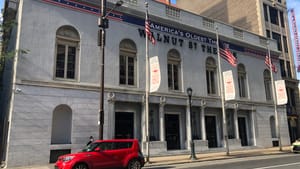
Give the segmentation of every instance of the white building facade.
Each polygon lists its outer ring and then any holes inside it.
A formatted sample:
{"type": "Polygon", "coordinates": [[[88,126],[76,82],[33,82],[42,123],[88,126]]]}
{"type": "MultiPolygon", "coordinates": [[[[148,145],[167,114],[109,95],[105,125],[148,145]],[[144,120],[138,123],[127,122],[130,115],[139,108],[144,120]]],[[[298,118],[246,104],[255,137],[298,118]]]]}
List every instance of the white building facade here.
{"type": "MultiPolygon", "coordinates": [[[[226,126],[228,130],[229,149],[238,149],[244,147],[273,147],[277,143],[274,107],[271,84],[271,74],[264,62],[268,50],[265,38],[245,31],[241,32],[243,39],[236,35],[234,27],[159,3],[149,0],[149,11],[151,23],[151,30],[156,40],[156,45],[149,44],[149,57],[158,56],[161,70],[161,84],[158,91],[150,94],[149,103],[150,154],[161,155],[177,150],[184,152],[190,149],[189,140],[194,139],[196,152],[208,151],[212,148],[219,148],[224,151],[224,128],[221,102],[215,26],[219,29],[220,40],[227,44],[238,60],[237,68],[232,66],[222,59],[221,63],[222,71],[232,70],[235,84],[236,99],[226,102],[226,126]],[[189,86],[193,89],[192,108],[190,112],[186,90],[189,86]]],[[[2,100],[1,106],[5,113],[2,118],[4,126],[1,147],[3,151],[2,159],[6,166],[16,166],[40,164],[54,162],[59,154],[79,151],[86,143],[90,135],[98,138],[99,104],[100,49],[97,45],[98,19],[99,6],[92,0],[79,1],[57,0],[20,0],[15,7],[17,24],[12,30],[11,43],[15,50],[28,50],[28,53],[17,52],[15,59],[6,68],[4,75],[5,92],[0,93],[7,98],[2,100]]],[[[146,139],[145,130],[145,34],[144,29],[145,17],[145,8],[144,1],[137,1],[128,1],[109,15],[109,27],[106,31],[105,62],[104,127],[104,139],[123,138],[138,138],[146,155],[145,145],[146,139]]],[[[290,144],[285,107],[277,106],[282,145],[290,144]]],[[[279,67],[277,46],[271,39],[269,47],[274,64],[279,67]]],[[[273,73],[274,80],[282,79],[279,73],[273,73]]],[[[114,1],[108,1],[108,8],[112,8],[114,1]]]]}

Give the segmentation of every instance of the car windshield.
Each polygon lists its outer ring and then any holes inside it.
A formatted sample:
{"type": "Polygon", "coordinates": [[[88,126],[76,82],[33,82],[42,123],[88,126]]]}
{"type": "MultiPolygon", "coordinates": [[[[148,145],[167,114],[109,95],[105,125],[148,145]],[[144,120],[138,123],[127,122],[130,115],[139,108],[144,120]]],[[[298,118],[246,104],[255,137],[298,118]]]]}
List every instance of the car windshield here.
{"type": "Polygon", "coordinates": [[[92,143],[86,146],[82,149],[82,152],[89,152],[94,151],[95,148],[98,147],[99,143],[92,143]]]}

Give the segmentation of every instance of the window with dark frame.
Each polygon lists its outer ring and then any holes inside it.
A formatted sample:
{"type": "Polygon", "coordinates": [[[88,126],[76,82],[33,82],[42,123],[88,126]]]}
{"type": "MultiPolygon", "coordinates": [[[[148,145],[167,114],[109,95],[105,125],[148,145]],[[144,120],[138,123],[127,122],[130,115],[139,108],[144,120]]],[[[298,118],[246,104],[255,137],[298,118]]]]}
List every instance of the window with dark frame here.
{"type": "Polygon", "coordinates": [[[212,58],[208,58],[206,61],[206,75],[207,87],[207,91],[208,95],[212,95],[216,94],[216,73],[217,67],[214,59],[212,58]]]}
{"type": "Polygon", "coordinates": [[[273,32],[272,33],[272,39],[276,40],[277,42],[277,47],[279,51],[283,51],[282,50],[281,35],[277,33],[273,32]]]}
{"type": "Polygon", "coordinates": [[[132,86],[136,85],[136,52],[137,54],[136,46],[134,42],[128,39],[121,41],[120,46],[119,65],[119,84],[121,85],[125,85],[132,86]]]}
{"type": "Polygon", "coordinates": [[[168,52],[168,64],[167,68],[168,74],[168,86],[169,90],[179,90],[180,88],[180,67],[181,61],[180,56],[178,51],[174,49],[173,49],[168,52]]]}
{"type": "Polygon", "coordinates": [[[263,4],[264,14],[265,21],[268,21],[268,6],[265,4],[263,4]]]}
{"type": "Polygon", "coordinates": [[[65,79],[74,80],[76,79],[78,60],[78,56],[79,44],[80,40],[79,35],[76,29],[70,26],[63,26],[57,30],[56,37],[56,47],[55,74],[55,78],[61,79],[65,79]]]}
{"type": "Polygon", "coordinates": [[[282,27],[284,28],[285,26],[284,18],[283,13],[281,10],[279,13],[281,26],[282,27]]]}
{"type": "Polygon", "coordinates": [[[240,64],[238,66],[238,80],[239,92],[239,96],[242,98],[246,98],[247,96],[247,92],[246,73],[244,65],[240,64]]]}
{"type": "Polygon", "coordinates": [[[276,8],[269,6],[270,19],[271,23],[279,26],[279,25],[278,10],[276,8]]]}
{"type": "Polygon", "coordinates": [[[272,100],[271,85],[271,78],[270,71],[266,69],[264,72],[264,82],[265,90],[266,100],[268,101],[272,100]]]}

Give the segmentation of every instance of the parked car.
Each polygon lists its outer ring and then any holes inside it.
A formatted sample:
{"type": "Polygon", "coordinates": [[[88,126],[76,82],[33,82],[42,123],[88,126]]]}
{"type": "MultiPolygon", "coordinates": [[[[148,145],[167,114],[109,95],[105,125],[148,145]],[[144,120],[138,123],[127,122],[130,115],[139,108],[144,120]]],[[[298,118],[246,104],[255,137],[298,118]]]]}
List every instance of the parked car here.
{"type": "Polygon", "coordinates": [[[292,143],[291,150],[292,152],[296,153],[300,152],[300,138],[296,140],[296,141],[292,143]]]}
{"type": "Polygon", "coordinates": [[[72,154],[68,154],[60,156],[57,161],[55,165],[55,169],[113,169],[119,168],[136,169],[141,169],[144,165],[145,161],[140,149],[138,140],[134,139],[115,139],[113,140],[98,140],[88,145],[80,152],[72,154]]]}

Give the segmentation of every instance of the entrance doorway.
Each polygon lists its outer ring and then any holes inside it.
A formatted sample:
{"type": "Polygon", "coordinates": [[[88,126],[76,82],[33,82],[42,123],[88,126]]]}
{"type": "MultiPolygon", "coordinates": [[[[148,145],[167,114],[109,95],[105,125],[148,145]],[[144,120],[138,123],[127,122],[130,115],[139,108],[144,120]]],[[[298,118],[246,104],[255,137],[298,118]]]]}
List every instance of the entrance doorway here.
{"type": "Polygon", "coordinates": [[[206,132],[208,143],[208,147],[211,148],[218,147],[217,136],[216,119],[216,117],[214,116],[205,116],[205,122],[206,132]]]}
{"type": "Polygon", "coordinates": [[[166,133],[167,149],[170,150],[180,149],[180,134],[179,115],[177,114],[165,114],[165,127],[166,133]]]}
{"type": "Polygon", "coordinates": [[[132,112],[116,112],[115,115],[115,138],[118,139],[130,138],[134,138],[134,113],[132,112]]]}
{"type": "Polygon", "coordinates": [[[247,130],[246,118],[244,117],[238,117],[238,122],[239,136],[241,140],[241,145],[244,146],[248,146],[248,143],[247,130]]]}

